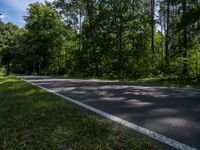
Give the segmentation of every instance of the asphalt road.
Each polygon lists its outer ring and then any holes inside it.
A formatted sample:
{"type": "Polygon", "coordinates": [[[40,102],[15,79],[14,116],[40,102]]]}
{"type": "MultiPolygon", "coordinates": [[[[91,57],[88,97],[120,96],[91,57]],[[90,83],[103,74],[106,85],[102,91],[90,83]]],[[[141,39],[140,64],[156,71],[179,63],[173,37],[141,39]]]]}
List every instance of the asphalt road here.
{"type": "Polygon", "coordinates": [[[200,90],[196,89],[170,88],[165,87],[149,86],[138,86],[131,84],[127,83],[115,82],[107,82],[90,80],[74,79],[68,79],[54,78],[34,76],[21,76],[22,78],[38,85],[54,91],[71,98],[77,100],[111,114],[150,130],[166,136],[193,147],[200,149],[200,90]]]}

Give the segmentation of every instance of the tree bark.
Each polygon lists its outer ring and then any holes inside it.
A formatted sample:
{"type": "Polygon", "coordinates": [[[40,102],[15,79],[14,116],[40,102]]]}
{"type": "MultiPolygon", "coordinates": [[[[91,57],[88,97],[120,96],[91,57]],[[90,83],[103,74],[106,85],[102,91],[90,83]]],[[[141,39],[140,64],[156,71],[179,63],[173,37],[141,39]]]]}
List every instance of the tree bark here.
{"type": "Polygon", "coordinates": [[[10,66],[9,62],[6,66],[6,74],[7,76],[10,75],[10,66]]]}
{"type": "Polygon", "coordinates": [[[155,52],[154,47],[154,37],[155,23],[154,17],[155,5],[155,0],[151,0],[151,22],[152,20],[151,29],[151,33],[152,31],[151,36],[151,42],[152,56],[152,69],[154,66],[154,50],[155,52]]]}
{"type": "Polygon", "coordinates": [[[119,45],[118,49],[119,51],[119,63],[118,74],[119,78],[121,78],[121,74],[122,62],[122,39],[123,41],[122,36],[123,25],[122,14],[122,6],[120,6],[119,17],[120,22],[119,29],[119,36],[118,34],[119,38],[118,36],[119,41],[118,39],[119,45]]]}
{"type": "Polygon", "coordinates": [[[90,29],[91,35],[91,43],[94,57],[95,69],[95,75],[97,75],[98,77],[99,73],[99,67],[97,57],[96,49],[95,38],[95,34],[93,20],[93,16],[92,12],[93,14],[92,10],[93,4],[93,0],[86,0],[86,8],[88,16],[90,29]]]}
{"type": "MultiPolygon", "coordinates": [[[[188,72],[187,65],[187,49],[186,51],[187,47],[187,27],[184,27],[183,34],[183,59],[184,57],[183,64],[183,75],[185,79],[187,76],[187,70],[188,72]]],[[[187,4],[186,0],[183,0],[182,6],[183,8],[183,15],[185,15],[186,11],[187,4]]]]}
{"type": "Polygon", "coordinates": [[[80,41],[79,46],[79,51],[83,50],[82,49],[82,12],[80,7],[80,9],[79,12],[80,10],[79,15],[79,43],[80,41]]]}
{"type": "Polygon", "coordinates": [[[169,24],[170,20],[169,19],[170,9],[170,5],[169,0],[167,2],[167,21],[166,25],[167,23],[166,29],[165,44],[165,61],[166,67],[169,63],[169,24]]]}
{"type": "MultiPolygon", "coordinates": [[[[160,19],[159,23],[160,21],[161,33],[162,35],[161,36],[162,50],[162,60],[164,63],[165,57],[165,45],[163,33],[164,32],[163,21],[164,23],[163,19],[164,15],[163,17],[161,12],[159,18],[160,19]]],[[[162,4],[160,4],[160,9],[162,6],[162,4]]]]}

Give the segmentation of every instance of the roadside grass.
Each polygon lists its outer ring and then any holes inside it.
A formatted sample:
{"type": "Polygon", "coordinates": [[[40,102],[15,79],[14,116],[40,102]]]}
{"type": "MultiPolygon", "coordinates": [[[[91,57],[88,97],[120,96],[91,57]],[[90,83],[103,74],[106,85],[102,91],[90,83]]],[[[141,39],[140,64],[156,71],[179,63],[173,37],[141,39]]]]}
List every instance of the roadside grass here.
{"type": "MultiPolygon", "coordinates": [[[[190,88],[200,88],[200,81],[198,80],[192,80],[180,79],[176,79],[165,77],[160,77],[144,78],[132,80],[133,79],[119,79],[121,80],[115,79],[111,79],[100,77],[99,78],[93,77],[76,77],[79,79],[97,80],[101,81],[110,82],[125,82],[138,85],[143,85],[160,86],[173,87],[190,88]]],[[[65,75],[61,77],[67,78],[71,78],[70,76],[65,75]]]]}
{"type": "Polygon", "coordinates": [[[127,130],[122,127],[95,115],[83,112],[73,105],[59,97],[45,91],[18,79],[14,77],[1,77],[1,82],[7,80],[5,84],[0,84],[0,149],[44,149],[89,150],[94,150],[99,149],[105,150],[109,149],[124,150],[128,150],[132,149],[137,150],[150,150],[159,149],[157,144],[156,144],[150,139],[145,137],[145,138],[127,130]]]}
{"type": "Polygon", "coordinates": [[[179,79],[162,78],[145,78],[145,79],[131,80],[125,80],[123,81],[135,84],[152,85],[158,86],[175,87],[192,88],[200,88],[200,81],[179,79]]]}
{"type": "Polygon", "coordinates": [[[3,72],[2,71],[0,67],[0,85],[2,81],[3,83],[6,79],[4,76],[3,72]]]}

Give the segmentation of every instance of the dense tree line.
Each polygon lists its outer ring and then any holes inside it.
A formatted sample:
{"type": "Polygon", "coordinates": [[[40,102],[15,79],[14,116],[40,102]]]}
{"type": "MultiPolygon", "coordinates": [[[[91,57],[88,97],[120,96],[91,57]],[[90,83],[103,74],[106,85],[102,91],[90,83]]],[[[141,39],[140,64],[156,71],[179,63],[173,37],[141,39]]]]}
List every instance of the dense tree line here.
{"type": "Polygon", "coordinates": [[[17,73],[32,73],[52,75],[60,75],[65,74],[73,76],[94,76],[110,78],[141,78],[153,76],[167,76],[177,78],[200,78],[200,1],[198,0],[97,0],[57,0],[52,3],[45,2],[45,4],[37,3],[31,4],[27,10],[28,15],[24,17],[26,24],[24,28],[20,28],[10,23],[5,24],[1,21],[0,26],[0,55],[1,65],[7,69],[7,74],[11,70],[17,73]]]}

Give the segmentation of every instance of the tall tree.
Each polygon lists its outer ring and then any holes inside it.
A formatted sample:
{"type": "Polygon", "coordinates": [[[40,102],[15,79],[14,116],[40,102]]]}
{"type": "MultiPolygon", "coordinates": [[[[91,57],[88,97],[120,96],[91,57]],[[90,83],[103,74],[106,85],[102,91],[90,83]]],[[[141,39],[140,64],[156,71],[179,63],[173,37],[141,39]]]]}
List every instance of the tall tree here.
{"type": "Polygon", "coordinates": [[[63,42],[64,37],[63,36],[63,25],[61,19],[62,19],[58,12],[53,9],[50,3],[45,2],[45,4],[43,4],[36,2],[38,3],[30,4],[30,5],[28,9],[28,16],[25,17],[26,25],[25,27],[27,30],[26,36],[27,40],[26,40],[28,45],[27,48],[27,54],[32,57],[27,60],[30,64],[34,64],[32,66],[32,70],[30,70],[34,72],[41,73],[42,70],[43,71],[47,72],[48,70],[51,65],[54,61],[56,57],[60,52],[63,42]]]}
{"type": "MultiPolygon", "coordinates": [[[[25,63],[16,60],[20,67],[31,72],[46,73],[58,72],[59,70],[67,74],[77,76],[100,76],[114,78],[141,78],[163,74],[169,75],[175,77],[194,77],[194,68],[196,68],[195,78],[198,76],[198,61],[193,61],[199,59],[199,21],[199,0],[192,0],[188,1],[184,0],[115,0],[57,0],[53,4],[53,9],[50,3],[43,4],[37,3],[30,5],[28,12],[28,16],[25,17],[26,25],[21,38],[19,52],[25,63]],[[161,30],[157,23],[158,16],[161,30]]],[[[5,39],[1,35],[0,40],[5,39]]],[[[12,45],[7,46],[12,48],[12,45]]]]}
{"type": "MultiPolygon", "coordinates": [[[[183,32],[183,57],[184,59],[183,64],[183,73],[184,77],[187,77],[187,27],[184,27],[183,32]]],[[[184,16],[185,16],[187,7],[187,2],[188,1],[184,0],[182,1],[183,15],[184,16]]]]}
{"type": "Polygon", "coordinates": [[[0,61],[2,66],[3,64],[6,68],[6,75],[9,75],[10,73],[10,68],[14,59],[16,58],[16,54],[17,48],[19,45],[18,40],[19,28],[15,25],[11,23],[6,23],[1,31],[1,35],[0,42],[1,43],[0,48],[0,61]]]}
{"type": "Polygon", "coordinates": [[[154,66],[154,61],[155,57],[154,59],[155,47],[154,39],[155,25],[155,21],[154,17],[155,13],[155,0],[151,0],[151,22],[152,20],[151,29],[151,42],[152,56],[152,66],[154,66]]]}
{"type": "Polygon", "coordinates": [[[91,36],[91,43],[94,57],[95,67],[95,73],[98,77],[99,73],[99,66],[96,50],[96,42],[95,38],[96,34],[95,36],[94,21],[94,0],[87,0],[83,1],[85,2],[87,14],[88,15],[89,25],[91,36]]]}
{"type": "Polygon", "coordinates": [[[166,3],[167,9],[167,13],[166,11],[167,15],[166,13],[167,17],[166,24],[166,29],[165,44],[165,60],[166,66],[169,65],[169,30],[170,26],[169,28],[170,22],[170,1],[168,0],[166,1],[167,5],[166,3]]]}

